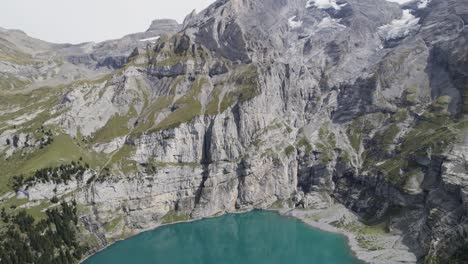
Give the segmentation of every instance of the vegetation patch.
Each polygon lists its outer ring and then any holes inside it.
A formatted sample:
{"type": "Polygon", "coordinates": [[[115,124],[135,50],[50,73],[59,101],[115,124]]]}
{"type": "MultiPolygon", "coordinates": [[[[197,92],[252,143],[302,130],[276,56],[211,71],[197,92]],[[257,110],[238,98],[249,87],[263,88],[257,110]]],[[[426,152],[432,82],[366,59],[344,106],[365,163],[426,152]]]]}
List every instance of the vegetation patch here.
{"type": "Polygon", "coordinates": [[[268,148],[268,149],[264,151],[261,155],[261,158],[272,157],[274,155],[276,155],[276,153],[272,148],[268,148]]]}
{"type": "Polygon", "coordinates": [[[156,62],[155,66],[158,67],[172,67],[180,63],[185,63],[192,57],[186,56],[181,56],[174,55],[167,57],[168,58],[156,62]]]}
{"type": "Polygon", "coordinates": [[[418,100],[418,87],[414,86],[412,87],[410,87],[403,92],[403,98],[405,103],[409,106],[411,106],[417,104],[418,100]]]}
{"type": "Polygon", "coordinates": [[[0,90],[18,90],[24,88],[29,84],[32,83],[28,80],[23,80],[16,77],[10,74],[6,73],[0,73],[0,90]]]}
{"type": "Polygon", "coordinates": [[[96,132],[93,136],[93,142],[109,142],[119,137],[127,135],[130,131],[129,124],[130,119],[137,117],[136,109],[132,108],[127,115],[115,115],[107,122],[105,126],[96,132]]]}
{"type": "Polygon", "coordinates": [[[123,221],[123,216],[121,216],[114,219],[113,219],[109,222],[108,222],[104,225],[104,229],[108,232],[110,232],[114,231],[119,224],[123,221]]]}
{"type": "Polygon", "coordinates": [[[289,157],[290,155],[294,153],[296,149],[294,148],[296,147],[289,145],[291,146],[286,147],[286,149],[284,151],[285,155],[289,157]]]}
{"type": "Polygon", "coordinates": [[[346,132],[351,145],[356,152],[359,153],[361,149],[361,145],[364,138],[373,128],[369,121],[366,120],[365,117],[358,117],[349,125],[346,132]]]}
{"type": "Polygon", "coordinates": [[[0,194],[9,191],[13,187],[10,183],[10,179],[14,176],[21,175],[29,175],[44,168],[60,167],[60,165],[70,163],[81,159],[83,166],[86,162],[90,167],[95,167],[102,163],[100,157],[96,154],[83,149],[79,146],[67,135],[59,135],[54,137],[53,142],[41,149],[33,149],[33,151],[28,148],[16,151],[12,156],[7,159],[0,159],[0,166],[3,171],[2,175],[0,178],[0,194]]]}
{"type": "Polygon", "coordinates": [[[78,80],[74,82],[69,86],[73,87],[87,85],[94,86],[92,85],[97,85],[105,83],[107,84],[112,78],[114,76],[111,72],[110,74],[105,74],[98,77],[99,78],[89,80],[89,79],[78,80]]]}
{"type": "Polygon", "coordinates": [[[178,212],[173,210],[171,210],[161,219],[161,223],[163,224],[167,224],[179,222],[182,222],[190,220],[190,216],[178,212]]]}
{"type": "Polygon", "coordinates": [[[206,82],[206,79],[200,78],[194,82],[191,89],[189,93],[184,96],[176,101],[174,106],[178,108],[156,126],[156,130],[160,130],[178,127],[179,125],[190,121],[197,116],[201,115],[202,105],[198,99],[198,95],[199,95],[203,86],[206,82]]]}
{"type": "Polygon", "coordinates": [[[399,109],[392,118],[393,120],[394,121],[399,123],[403,122],[408,119],[408,113],[407,109],[402,108],[404,109],[399,109]]]}
{"type": "Polygon", "coordinates": [[[220,87],[215,87],[213,91],[210,96],[211,99],[210,100],[206,107],[205,111],[205,115],[208,115],[213,116],[219,113],[220,95],[221,91],[220,87]]]}
{"type": "Polygon", "coordinates": [[[6,61],[12,63],[21,65],[32,64],[39,62],[33,59],[30,55],[23,52],[16,48],[15,44],[12,43],[6,40],[7,39],[0,38],[0,61],[6,61]]]}
{"type": "MultiPolygon", "coordinates": [[[[447,148],[456,140],[459,133],[460,122],[455,120],[447,114],[437,112],[437,113],[426,112],[410,131],[396,144],[395,153],[389,157],[384,157],[384,161],[380,163],[381,157],[369,148],[364,155],[364,168],[371,170],[376,169],[379,173],[384,175],[394,186],[403,187],[408,179],[415,170],[422,166],[416,162],[416,157],[429,157],[435,155],[442,155],[447,148]]],[[[375,142],[375,146],[390,144],[390,142],[398,132],[396,128],[392,128],[393,124],[385,133],[379,134],[374,138],[375,142]]]]}
{"type": "Polygon", "coordinates": [[[294,203],[291,199],[283,200],[278,199],[268,208],[271,209],[278,209],[289,208],[293,208],[295,204],[294,203]]]}
{"type": "Polygon", "coordinates": [[[227,109],[233,105],[238,102],[243,102],[251,100],[259,94],[258,79],[258,75],[256,66],[252,65],[248,65],[246,69],[237,74],[235,74],[231,81],[235,84],[235,89],[226,93],[221,103],[220,112],[223,112],[227,109]]]}
{"type": "Polygon", "coordinates": [[[436,114],[431,115],[429,119],[420,120],[416,126],[406,135],[405,139],[401,145],[400,150],[403,153],[408,154],[412,153],[417,154],[426,154],[429,149],[431,154],[441,154],[449,145],[451,143],[455,141],[457,133],[456,121],[448,115],[436,113],[436,114]]]}
{"type": "MultiPolygon", "coordinates": [[[[120,168],[124,173],[128,173],[137,171],[137,162],[133,160],[130,159],[135,150],[135,147],[131,145],[125,144],[112,156],[109,166],[114,166],[114,165],[120,168]]],[[[110,176],[110,169],[105,167],[99,176],[99,177],[101,181],[110,176]]]]}
{"type": "MultiPolygon", "coordinates": [[[[336,135],[332,132],[327,131],[329,130],[325,130],[324,134],[321,134],[320,138],[325,142],[326,142],[328,146],[332,148],[336,148],[336,135]]],[[[321,132],[323,128],[322,126],[321,130],[321,132]]]]}
{"type": "Polygon", "coordinates": [[[339,156],[340,161],[341,161],[347,164],[352,164],[352,159],[350,155],[347,151],[343,151],[339,154],[338,158],[339,156]]]}
{"type": "Polygon", "coordinates": [[[32,132],[43,126],[44,122],[54,117],[49,111],[45,111],[45,109],[51,109],[58,104],[63,91],[61,87],[45,87],[31,91],[21,91],[9,92],[0,90],[0,110],[17,109],[19,110],[0,115],[0,134],[2,130],[13,129],[20,125],[21,127],[20,131],[27,132],[32,132]],[[33,114],[37,115],[30,120],[25,120],[16,124],[12,124],[8,125],[7,122],[11,122],[13,120],[20,119],[25,116],[31,115],[33,114]]]}
{"type": "Polygon", "coordinates": [[[319,134],[320,142],[319,142],[315,144],[316,148],[320,151],[320,162],[323,164],[328,164],[333,158],[333,152],[336,147],[336,135],[328,129],[328,124],[324,124],[319,130],[319,134]]]}
{"type": "Polygon", "coordinates": [[[175,95],[169,95],[165,96],[158,97],[154,103],[148,108],[142,116],[137,122],[136,127],[131,133],[135,135],[139,135],[147,131],[151,131],[155,126],[155,120],[158,114],[163,110],[169,107],[173,102],[175,95]]]}
{"type": "Polygon", "coordinates": [[[306,137],[302,137],[297,143],[297,147],[300,148],[304,148],[306,155],[310,155],[312,152],[312,146],[309,141],[306,137]]]}
{"type": "Polygon", "coordinates": [[[391,145],[393,145],[393,142],[396,137],[400,131],[400,130],[396,123],[392,123],[389,127],[382,132],[381,133],[377,133],[375,137],[374,138],[378,143],[379,141],[379,147],[383,149],[384,150],[388,150],[391,145]]]}
{"type": "Polygon", "coordinates": [[[378,238],[388,233],[387,227],[386,223],[383,223],[375,225],[366,225],[355,222],[347,221],[345,219],[341,219],[330,223],[331,225],[341,229],[343,229],[356,235],[356,238],[360,247],[372,251],[381,250],[384,248],[375,244],[380,240],[378,238]]]}
{"type": "Polygon", "coordinates": [[[436,99],[431,105],[432,111],[443,112],[445,111],[446,112],[448,111],[449,105],[451,101],[451,97],[446,95],[445,96],[441,96],[436,99]]]}
{"type": "Polygon", "coordinates": [[[462,111],[464,115],[468,114],[468,89],[464,89],[462,93],[462,102],[463,100],[462,111]]]}

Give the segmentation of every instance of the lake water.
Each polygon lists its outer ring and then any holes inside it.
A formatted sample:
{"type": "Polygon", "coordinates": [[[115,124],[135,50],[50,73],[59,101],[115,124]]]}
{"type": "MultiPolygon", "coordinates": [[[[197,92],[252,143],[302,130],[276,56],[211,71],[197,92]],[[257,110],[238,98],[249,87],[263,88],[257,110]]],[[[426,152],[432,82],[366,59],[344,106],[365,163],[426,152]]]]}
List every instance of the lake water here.
{"type": "Polygon", "coordinates": [[[295,219],[284,217],[272,212],[260,211],[255,211],[250,213],[229,215],[187,223],[164,226],[117,243],[88,259],[84,264],[155,264],[159,263],[168,264],[296,264],[302,263],[315,264],[353,264],[360,263],[352,254],[343,236],[314,229],[295,219]]]}

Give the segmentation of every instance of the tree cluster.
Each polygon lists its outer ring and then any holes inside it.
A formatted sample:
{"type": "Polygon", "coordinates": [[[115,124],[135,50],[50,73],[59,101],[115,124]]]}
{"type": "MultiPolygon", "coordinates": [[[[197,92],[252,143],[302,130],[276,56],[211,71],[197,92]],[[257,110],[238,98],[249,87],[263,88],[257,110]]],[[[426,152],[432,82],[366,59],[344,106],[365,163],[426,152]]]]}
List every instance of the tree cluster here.
{"type": "Polygon", "coordinates": [[[75,177],[79,180],[82,179],[83,175],[86,170],[86,166],[84,166],[79,162],[77,163],[73,162],[69,164],[63,164],[57,167],[50,167],[42,169],[37,170],[34,174],[32,178],[34,182],[40,182],[45,183],[50,182],[54,182],[55,184],[66,183],[71,180],[75,177]]]}
{"type": "Polygon", "coordinates": [[[2,217],[8,218],[6,226],[0,233],[0,262],[7,264],[69,264],[78,262],[87,250],[77,242],[76,227],[78,221],[76,203],[70,204],[63,202],[59,206],[46,212],[46,218],[37,222],[31,215],[22,210],[15,215],[3,216],[5,214],[2,210],[2,217]]]}
{"type": "Polygon", "coordinates": [[[37,131],[39,132],[43,135],[40,140],[39,145],[39,146],[41,149],[53,143],[54,139],[53,138],[53,134],[51,130],[46,130],[44,127],[40,126],[42,127],[37,131]]]}
{"type": "Polygon", "coordinates": [[[11,185],[15,191],[18,191],[22,186],[27,185],[31,185],[38,182],[44,183],[51,182],[58,184],[64,183],[66,184],[73,179],[82,180],[85,172],[89,167],[88,163],[82,164],[81,157],[79,162],[72,162],[68,164],[63,164],[59,166],[55,167],[49,167],[37,170],[34,173],[31,177],[27,178],[23,175],[19,175],[12,177],[11,185]]]}

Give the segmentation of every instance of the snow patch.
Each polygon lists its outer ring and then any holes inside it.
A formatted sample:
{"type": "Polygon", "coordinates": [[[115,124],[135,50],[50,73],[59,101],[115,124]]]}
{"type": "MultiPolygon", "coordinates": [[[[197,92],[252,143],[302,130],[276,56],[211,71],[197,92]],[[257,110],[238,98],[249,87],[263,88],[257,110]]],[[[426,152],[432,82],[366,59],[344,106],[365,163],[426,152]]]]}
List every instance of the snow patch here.
{"type": "Polygon", "coordinates": [[[415,1],[416,0],[387,0],[388,2],[392,2],[400,4],[400,5],[407,4],[407,3],[415,1]]]}
{"type": "Polygon", "coordinates": [[[403,14],[401,19],[397,19],[393,20],[390,24],[379,27],[379,34],[387,40],[403,38],[409,35],[413,31],[419,28],[418,24],[420,19],[411,14],[410,10],[403,10],[403,14]]]}
{"type": "Polygon", "coordinates": [[[397,3],[401,5],[407,4],[412,2],[416,2],[419,4],[417,5],[418,9],[421,9],[426,8],[431,1],[432,0],[387,0],[388,2],[392,2],[397,3]]]}
{"type": "Polygon", "coordinates": [[[418,4],[418,8],[421,9],[427,8],[429,4],[431,1],[432,0],[421,0],[418,4]]]}
{"type": "Polygon", "coordinates": [[[294,28],[298,28],[302,26],[303,22],[301,21],[295,21],[297,16],[292,16],[294,17],[289,18],[288,23],[289,26],[294,29],[294,28]]]}
{"type": "Polygon", "coordinates": [[[344,4],[338,5],[336,1],[337,0],[308,0],[307,5],[306,3],[306,8],[309,8],[314,6],[320,9],[328,9],[332,8],[336,10],[340,10],[343,7],[347,5],[346,3],[344,4]]]}
{"type": "Polygon", "coordinates": [[[141,39],[138,41],[145,42],[153,42],[153,43],[157,41],[160,37],[161,36],[157,36],[155,37],[148,38],[142,39],[141,39]]]}

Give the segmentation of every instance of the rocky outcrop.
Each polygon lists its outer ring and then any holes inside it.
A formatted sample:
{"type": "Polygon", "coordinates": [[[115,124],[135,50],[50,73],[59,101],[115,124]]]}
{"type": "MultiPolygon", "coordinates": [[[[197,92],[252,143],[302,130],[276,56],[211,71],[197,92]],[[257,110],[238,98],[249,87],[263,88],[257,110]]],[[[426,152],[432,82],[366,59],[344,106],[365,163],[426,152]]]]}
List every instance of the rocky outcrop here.
{"type": "MultiPolygon", "coordinates": [[[[84,183],[56,189],[76,198],[83,207],[82,218],[87,230],[98,240],[97,247],[159,225],[166,215],[176,214],[185,219],[198,219],[223,213],[269,207],[276,202],[290,207],[324,209],[337,201],[354,211],[363,223],[384,225],[393,238],[401,235],[403,244],[414,253],[418,262],[444,263],[457,255],[467,241],[466,200],[466,85],[467,81],[466,18],[467,4],[461,0],[433,0],[427,5],[418,2],[403,5],[383,0],[347,0],[325,5],[320,1],[225,0],[216,2],[200,13],[188,16],[180,32],[158,39],[156,43],[125,51],[130,57],[119,70],[104,78],[74,84],[65,94],[61,103],[53,106],[54,115],[44,124],[57,126],[85,146],[103,155],[105,160],[88,169],[96,174],[84,183]]],[[[33,186],[24,191],[31,197],[50,197],[40,191],[53,189],[49,186],[33,186]]],[[[160,21],[152,24],[173,29],[178,27],[173,21],[160,21]]],[[[94,51],[106,49],[106,44],[100,44],[94,51]]]]}

